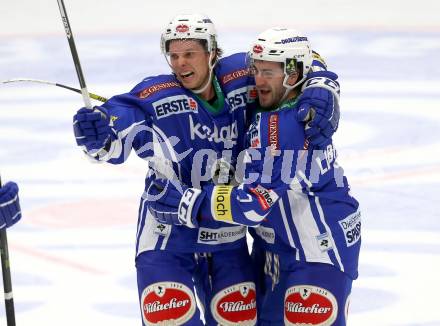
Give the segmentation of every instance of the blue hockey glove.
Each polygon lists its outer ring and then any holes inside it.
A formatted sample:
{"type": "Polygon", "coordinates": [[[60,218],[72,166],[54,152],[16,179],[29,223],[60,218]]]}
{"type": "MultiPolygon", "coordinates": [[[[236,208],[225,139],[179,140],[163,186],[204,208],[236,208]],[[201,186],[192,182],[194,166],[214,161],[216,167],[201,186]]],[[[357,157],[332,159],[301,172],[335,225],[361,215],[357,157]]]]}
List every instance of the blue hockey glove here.
{"type": "Polygon", "coordinates": [[[18,185],[13,182],[7,182],[0,190],[0,229],[10,227],[21,219],[21,212],[18,194],[18,185]]]}
{"type": "Polygon", "coordinates": [[[87,152],[93,153],[97,153],[103,150],[103,149],[108,150],[112,140],[116,139],[116,135],[110,126],[110,118],[105,108],[101,107],[95,106],[93,111],[86,108],[82,108],[73,116],[73,128],[77,144],[86,148],[87,152]]]}
{"type": "Polygon", "coordinates": [[[147,191],[146,200],[150,211],[154,218],[160,223],[178,225],[184,225],[191,228],[198,227],[197,214],[205,194],[201,190],[194,188],[190,188],[181,184],[177,181],[164,179],[156,179],[151,184],[147,191]]]}
{"type": "Polygon", "coordinates": [[[339,85],[337,81],[337,75],[328,71],[310,72],[309,78],[305,83],[302,89],[303,91],[298,102],[298,110],[297,117],[298,121],[306,122],[306,127],[305,134],[310,143],[315,146],[322,146],[328,143],[338,127],[340,114],[339,105],[339,85]]]}

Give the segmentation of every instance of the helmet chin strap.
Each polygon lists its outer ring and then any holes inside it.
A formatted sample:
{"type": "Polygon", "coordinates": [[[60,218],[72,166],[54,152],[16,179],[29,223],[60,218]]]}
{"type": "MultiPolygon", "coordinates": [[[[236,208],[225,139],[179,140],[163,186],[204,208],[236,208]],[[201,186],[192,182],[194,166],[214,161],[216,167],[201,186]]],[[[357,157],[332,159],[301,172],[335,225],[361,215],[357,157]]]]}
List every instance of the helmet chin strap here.
{"type": "Polygon", "coordinates": [[[211,83],[212,82],[213,72],[214,67],[216,63],[217,62],[212,63],[213,57],[213,51],[210,52],[208,67],[209,65],[209,74],[208,79],[203,87],[199,88],[200,89],[191,90],[192,92],[196,94],[200,94],[206,90],[211,83]]]}
{"type": "MultiPolygon", "coordinates": [[[[210,84],[211,84],[213,75],[213,70],[217,62],[212,63],[213,56],[213,52],[211,52],[209,58],[209,64],[208,62],[209,69],[209,76],[207,81],[204,86],[198,89],[193,90],[191,89],[192,92],[196,94],[199,94],[205,91],[210,84]]],[[[175,74],[172,66],[169,62],[167,57],[165,54],[165,57],[166,61],[173,72],[175,74]]]]}
{"type": "Polygon", "coordinates": [[[295,83],[294,85],[288,85],[287,83],[289,76],[287,75],[285,75],[283,82],[283,86],[285,87],[285,91],[283,97],[280,99],[279,104],[280,105],[285,101],[287,97],[291,90],[295,88],[303,82],[306,78],[306,76],[303,76],[303,78],[295,83]]]}

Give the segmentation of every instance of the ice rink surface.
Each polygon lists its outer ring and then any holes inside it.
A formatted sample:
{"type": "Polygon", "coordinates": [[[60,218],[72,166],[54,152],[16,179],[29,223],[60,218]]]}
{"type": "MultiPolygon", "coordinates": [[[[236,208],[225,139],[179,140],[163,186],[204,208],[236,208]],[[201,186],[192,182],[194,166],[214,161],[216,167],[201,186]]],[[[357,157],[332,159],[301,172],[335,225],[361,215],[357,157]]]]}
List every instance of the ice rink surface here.
{"type": "MultiPolygon", "coordinates": [[[[286,25],[300,29],[308,34],[313,47],[325,57],[331,69],[340,75],[342,119],[335,140],[339,153],[339,162],[345,169],[363,211],[363,245],[360,260],[360,277],[354,284],[348,325],[427,326],[440,325],[438,305],[440,258],[440,206],[438,198],[440,183],[440,35],[439,3],[435,1],[371,1],[360,3],[352,1],[280,1],[268,9],[266,1],[226,1],[210,4],[200,1],[177,2],[65,0],[89,91],[105,96],[127,91],[145,76],[169,71],[159,50],[160,29],[171,17],[180,12],[205,12],[216,22],[220,42],[226,53],[245,51],[256,34],[273,25],[286,25]]],[[[142,192],[146,163],[133,155],[126,164],[119,166],[90,164],[75,145],[71,125],[72,114],[83,104],[80,95],[59,88],[23,83],[0,85],[0,171],[4,180],[14,180],[20,184],[23,219],[8,232],[17,325],[107,325],[140,325],[134,262],[134,249],[138,197],[142,192]]],[[[3,3],[0,8],[0,80],[22,77],[48,80],[78,87],[78,83],[55,0],[19,1],[3,3]]],[[[0,311],[0,324],[5,325],[4,311],[0,311]]]]}

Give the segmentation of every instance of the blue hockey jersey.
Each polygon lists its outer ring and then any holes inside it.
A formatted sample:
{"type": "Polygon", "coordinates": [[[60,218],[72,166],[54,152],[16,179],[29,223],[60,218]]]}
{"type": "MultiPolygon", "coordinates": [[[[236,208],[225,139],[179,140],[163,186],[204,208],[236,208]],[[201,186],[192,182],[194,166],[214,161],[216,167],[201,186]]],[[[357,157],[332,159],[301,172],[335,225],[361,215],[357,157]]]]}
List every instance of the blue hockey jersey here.
{"type": "Polygon", "coordinates": [[[261,112],[257,114],[246,135],[248,148],[242,156],[244,160],[243,174],[245,178],[239,186],[220,185],[203,187],[206,194],[199,212],[201,221],[213,219],[239,225],[253,226],[249,230],[258,246],[276,253],[292,253],[298,261],[317,262],[331,264],[355,278],[357,277],[358,256],[361,242],[360,232],[361,222],[358,202],[350,195],[350,189],[342,168],[336,162],[337,153],[332,143],[323,148],[312,147],[306,140],[303,125],[295,120],[296,110],[295,101],[290,101],[275,112],[261,112]]]}
{"type": "MultiPolygon", "coordinates": [[[[245,136],[246,112],[245,107],[255,102],[256,92],[253,79],[249,76],[244,52],[220,59],[215,69],[215,85],[217,97],[222,102],[217,112],[206,102],[180,84],[174,75],[163,75],[146,78],[128,93],[115,96],[103,105],[108,111],[111,117],[111,125],[116,135],[106,155],[99,158],[114,165],[124,162],[133,148],[138,156],[148,161],[150,170],[169,179],[177,179],[188,186],[199,187],[211,183],[219,175],[218,168],[233,167],[238,153],[244,148],[245,136]]],[[[146,204],[144,191],[140,203],[137,233],[137,254],[149,250],[170,250],[182,252],[205,252],[239,247],[246,244],[246,227],[206,220],[198,229],[190,229],[183,226],[172,226],[159,223],[152,217],[146,204]]],[[[146,176],[145,189],[151,184],[151,176],[146,176]]]]}

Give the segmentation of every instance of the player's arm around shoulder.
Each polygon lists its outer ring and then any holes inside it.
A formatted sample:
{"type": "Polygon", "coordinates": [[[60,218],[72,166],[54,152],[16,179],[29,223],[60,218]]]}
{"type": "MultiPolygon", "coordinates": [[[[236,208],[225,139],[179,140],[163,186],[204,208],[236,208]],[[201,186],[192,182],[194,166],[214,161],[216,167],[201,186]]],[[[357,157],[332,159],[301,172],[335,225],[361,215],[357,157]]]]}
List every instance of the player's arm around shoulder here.
{"type": "Polygon", "coordinates": [[[182,225],[193,228],[199,226],[199,223],[212,221],[251,226],[258,226],[270,212],[279,198],[288,189],[288,183],[283,183],[278,173],[264,175],[264,155],[260,155],[260,149],[255,149],[248,155],[256,154],[253,161],[246,165],[246,181],[237,186],[229,185],[218,185],[210,184],[204,185],[202,189],[197,189],[188,187],[175,180],[156,179],[149,187],[145,198],[151,213],[158,222],[167,224],[182,225]],[[263,179],[268,176],[268,180],[263,179]]]}
{"type": "Polygon", "coordinates": [[[250,76],[247,57],[247,53],[237,53],[220,58],[215,68],[215,72],[218,79],[222,88],[227,92],[236,89],[236,87],[245,86],[254,86],[255,84],[254,79],[250,76]]]}
{"type": "Polygon", "coordinates": [[[21,218],[21,210],[20,206],[18,193],[19,189],[17,184],[14,182],[7,182],[4,186],[0,188],[0,229],[9,227],[13,225],[18,222],[21,218]]]}
{"type": "Polygon", "coordinates": [[[338,128],[340,113],[339,105],[340,87],[338,77],[336,73],[327,70],[327,65],[318,53],[313,52],[313,61],[311,69],[307,76],[307,80],[303,83],[302,92],[299,98],[299,107],[297,119],[305,123],[306,134],[311,144],[322,147],[329,143],[331,138],[338,128]]]}

